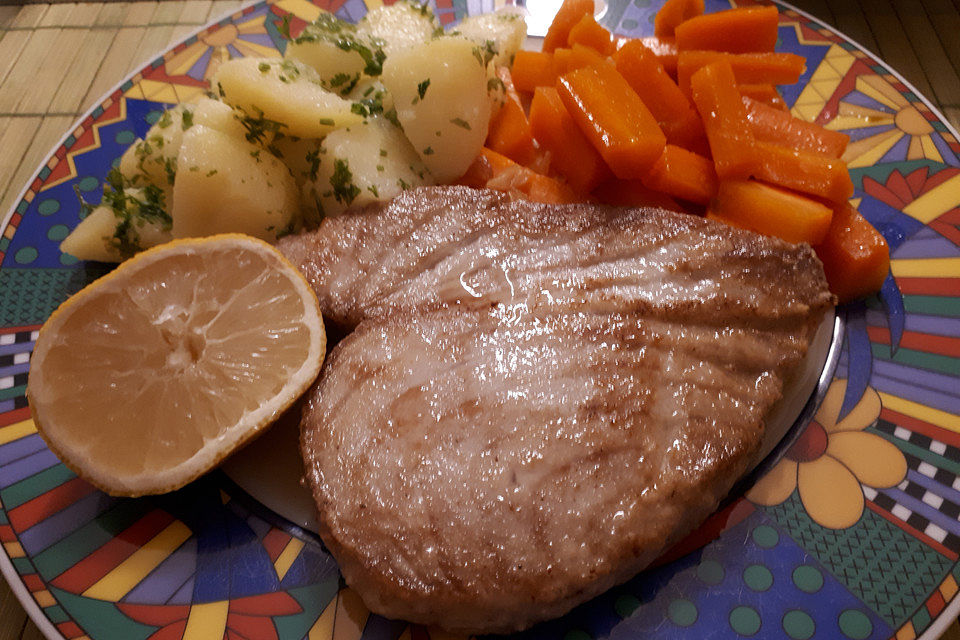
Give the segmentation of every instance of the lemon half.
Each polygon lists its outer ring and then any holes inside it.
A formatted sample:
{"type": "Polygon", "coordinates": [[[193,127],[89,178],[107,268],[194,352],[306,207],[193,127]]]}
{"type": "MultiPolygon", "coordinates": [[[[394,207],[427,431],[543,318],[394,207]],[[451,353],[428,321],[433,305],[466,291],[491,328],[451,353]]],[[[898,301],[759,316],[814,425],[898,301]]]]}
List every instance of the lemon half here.
{"type": "Polygon", "coordinates": [[[41,329],[32,357],[27,392],[37,429],[54,452],[81,477],[112,495],[138,496],[175,490],[206,472],[269,424],[298,398],[317,377],[325,352],[325,330],[315,294],[299,271],[269,244],[244,235],[229,234],[200,239],[178,240],[141,253],[77,293],[60,306],[41,329]]]}

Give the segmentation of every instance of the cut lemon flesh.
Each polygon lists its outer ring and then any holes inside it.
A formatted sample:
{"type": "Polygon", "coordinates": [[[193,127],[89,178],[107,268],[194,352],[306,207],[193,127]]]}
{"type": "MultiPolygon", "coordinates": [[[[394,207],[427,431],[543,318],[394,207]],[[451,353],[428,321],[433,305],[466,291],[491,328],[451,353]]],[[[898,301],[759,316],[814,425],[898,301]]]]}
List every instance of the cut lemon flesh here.
{"type": "Polygon", "coordinates": [[[315,294],[298,270],[269,244],[246,236],[232,234],[200,239],[179,240],[141,253],[64,302],[41,329],[31,361],[27,393],[38,430],[55,453],[79,475],[110,494],[134,496],[177,489],[207,471],[270,423],[297,399],[316,378],[325,353],[325,333],[315,294]]]}

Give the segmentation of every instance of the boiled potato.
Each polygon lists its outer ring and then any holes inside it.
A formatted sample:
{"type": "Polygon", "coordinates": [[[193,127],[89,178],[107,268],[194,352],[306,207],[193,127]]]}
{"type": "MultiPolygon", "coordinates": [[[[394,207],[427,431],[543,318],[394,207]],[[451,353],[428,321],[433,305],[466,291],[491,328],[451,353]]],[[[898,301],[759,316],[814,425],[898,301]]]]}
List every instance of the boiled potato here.
{"type": "Polygon", "coordinates": [[[120,262],[138,251],[172,240],[171,221],[165,210],[162,191],[153,185],[145,188],[119,186],[119,191],[109,189],[105,191],[102,204],[95,207],[63,241],[60,246],[61,251],[81,259],[109,262],[120,262]]]}
{"type": "Polygon", "coordinates": [[[363,116],[377,115],[388,112],[395,107],[393,99],[379,78],[364,77],[347,97],[362,107],[363,116]]]}
{"type": "Polygon", "coordinates": [[[442,37],[400,52],[387,58],[381,80],[394,99],[398,118],[406,135],[435,179],[443,184],[461,176],[480,152],[488,131],[491,103],[487,91],[487,63],[483,48],[462,37],[442,37]]]}
{"type": "Polygon", "coordinates": [[[288,43],[284,57],[302,62],[317,71],[323,86],[341,95],[348,94],[363,75],[379,75],[385,54],[378,44],[359,34],[355,25],[346,22],[327,12],[323,12],[314,22],[307,26],[296,39],[288,43]]]}
{"type": "Polygon", "coordinates": [[[422,44],[443,32],[435,16],[427,4],[415,2],[400,1],[390,5],[383,5],[368,12],[357,25],[357,32],[368,39],[382,41],[384,51],[388,58],[398,52],[411,47],[422,44]]]}
{"type": "Polygon", "coordinates": [[[526,26],[523,15],[515,10],[503,9],[497,12],[466,17],[456,28],[456,32],[464,37],[481,45],[488,41],[493,41],[497,52],[492,61],[495,66],[511,66],[515,54],[522,47],[526,34],[526,26]]]}
{"type": "Polygon", "coordinates": [[[133,184],[153,184],[157,186],[172,186],[176,172],[176,160],[184,130],[189,128],[193,122],[193,108],[182,103],[165,111],[158,120],[148,131],[144,138],[136,140],[122,156],[119,167],[121,174],[133,184]]]}
{"type": "Polygon", "coordinates": [[[137,139],[122,155],[119,167],[121,173],[131,184],[140,186],[152,184],[166,190],[169,203],[177,167],[176,161],[182,141],[183,133],[195,124],[202,124],[233,135],[245,135],[245,129],[233,109],[225,103],[203,96],[197,102],[181,104],[165,111],[160,118],[148,131],[144,139],[137,139]]]}
{"type": "Polygon", "coordinates": [[[405,189],[434,183],[432,177],[400,129],[384,117],[371,117],[360,124],[333,132],[324,139],[320,151],[320,160],[315,176],[304,185],[304,200],[313,202],[321,215],[335,215],[350,207],[358,207],[375,201],[390,199],[405,189]]]}
{"type": "Polygon", "coordinates": [[[275,59],[242,58],[227,61],[220,66],[212,82],[226,103],[240,109],[248,115],[247,128],[262,135],[277,132],[304,138],[320,138],[336,128],[347,126],[361,121],[361,116],[351,111],[351,102],[323,88],[316,72],[302,63],[293,60],[275,59]]]}
{"type": "Polygon", "coordinates": [[[299,227],[299,215],[296,183],[285,165],[274,156],[242,138],[238,138],[202,125],[196,125],[185,133],[178,160],[179,169],[174,186],[174,196],[171,214],[173,237],[198,237],[227,232],[241,232],[270,241],[299,227]]]}

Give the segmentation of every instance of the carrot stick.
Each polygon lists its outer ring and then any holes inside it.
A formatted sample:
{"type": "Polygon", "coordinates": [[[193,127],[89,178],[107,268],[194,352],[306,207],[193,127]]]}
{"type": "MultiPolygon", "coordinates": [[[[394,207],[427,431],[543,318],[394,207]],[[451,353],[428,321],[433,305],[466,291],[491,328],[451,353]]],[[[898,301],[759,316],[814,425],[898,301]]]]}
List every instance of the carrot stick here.
{"type": "Polygon", "coordinates": [[[586,195],[610,174],[602,158],[575,124],[563,103],[557,91],[552,87],[538,87],[535,91],[530,107],[529,120],[533,134],[538,143],[551,154],[551,170],[563,176],[576,193],[586,195]]]}
{"type": "Polygon", "coordinates": [[[782,111],[789,111],[788,107],[774,85],[770,84],[738,84],[738,89],[742,97],[747,97],[782,111]]]}
{"type": "Polygon", "coordinates": [[[484,146],[481,152],[458,183],[477,188],[489,188],[509,193],[530,201],[558,204],[570,203],[578,200],[577,196],[565,184],[537,173],[484,146]]]}
{"type": "Polygon", "coordinates": [[[819,197],[835,203],[842,203],[853,195],[853,186],[846,164],[841,160],[806,151],[799,151],[770,143],[757,141],[754,146],[756,159],[753,175],[759,180],[819,197]]]}
{"type": "Polygon", "coordinates": [[[678,85],[689,96],[689,80],[695,72],[706,65],[725,60],[730,63],[737,84],[792,84],[798,81],[805,68],[805,61],[803,57],[788,53],[750,53],[734,54],[715,51],[697,51],[679,51],[677,73],[678,85]]]}
{"type": "Polygon", "coordinates": [[[774,6],[740,8],[697,16],[685,21],[676,27],[675,34],[678,50],[699,50],[722,51],[734,53],[761,52],[773,52],[777,41],[778,12],[774,6]]]}
{"type": "Polygon", "coordinates": [[[547,53],[523,50],[519,50],[515,55],[511,71],[515,87],[520,91],[531,92],[538,86],[554,86],[557,75],[553,55],[547,53]]]}
{"type": "Polygon", "coordinates": [[[704,0],[668,0],[657,12],[654,21],[654,34],[658,37],[673,37],[676,28],[680,23],[704,13],[704,0]]]}
{"type": "MultiPolygon", "coordinates": [[[[672,79],[676,80],[677,74],[678,53],[675,41],[671,38],[663,37],[649,36],[640,38],[641,43],[654,53],[672,79]]],[[[618,47],[622,47],[626,42],[634,39],[617,39],[618,47]]]]}
{"type": "Polygon", "coordinates": [[[595,20],[592,14],[586,14],[570,30],[567,41],[568,46],[572,47],[577,44],[591,48],[603,56],[609,56],[616,50],[612,34],[595,20]]]}
{"type": "Polygon", "coordinates": [[[701,120],[690,101],[669,76],[656,55],[636,39],[623,45],[615,54],[616,68],[640,97],[661,126],[668,142],[686,148],[694,147],[704,138],[705,134],[701,120]]]}
{"type": "Polygon", "coordinates": [[[611,64],[578,69],[558,78],[558,92],[573,119],[616,176],[623,179],[640,179],[662,153],[666,139],[656,120],[636,93],[611,64]]]}
{"type": "Polygon", "coordinates": [[[815,244],[823,240],[830,226],[833,213],[831,209],[822,203],[787,190],[750,180],[721,181],[717,195],[709,205],[707,217],[730,222],[735,226],[752,230],[765,235],[775,236],[792,243],[806,242],[815,244]]]}
{"type": "Polygon", "coordinates": [[[849,141],[849,136],[840,132],[828,130],[817,124],[804,121],[776,108],[748,98],[744,96],[743,101],[755,138],[760,141],[767,142],[799,150],[822,154],[834,158],[840,158],[845,150],[849,141]]]}
{"type": "Polygon", "coordinates": [[[558,48],[553,52],[555,69],[558,76],[577,69],[598,65],[607,64],[608,62],[607,58],[591,48],[580,44],[575,44],[570,48],[558,48]]]}
{"type": "Polygon", "coordinates": [[[497,71],[498,76],[504,84],[505,90],[505,102],[490,121],[486,143],[489,148],[501,154],[522,165],[526,165],[533,161],[535,152],[535,145],[528,119],[512,81],[510,71],[505,67],[499,67],[497,71]]]}
{"type": "Polygon", "coordinates": [[[703,122],[717,174],[720,179],[744,179],[749,177],[754,167],[754,138],[741,97],[736,88],[732,69],[726,60],[702,67],[690,78],[693,100],[703,122]]]}
{"type": "Polygon", "coordinates": [[[835,206],[830,227],[822,242],[814,247],[824,266],[825,273],[830,289],[842,303],[872,294],[880,289],[889,272],[889,248],[883,236],[849,203],[845,202],[835,206]]]}
{"type": "Polygon", "coordinates": [[[718,182],[713,163],[708,159],[674,145],[668,144],[643,181],[646,186],[672,196],[700,204],[706,204],[717,194],[718,182]]]}
{"type": "Polygon", "coordinates": [[[584,15],[592,15],[594,10],[594,0],[564,0],[564,1],[549,27],[542,46],[542,52],[551,53],[557,48],[567,45],[570,30],[577,24],[584,15]]]}

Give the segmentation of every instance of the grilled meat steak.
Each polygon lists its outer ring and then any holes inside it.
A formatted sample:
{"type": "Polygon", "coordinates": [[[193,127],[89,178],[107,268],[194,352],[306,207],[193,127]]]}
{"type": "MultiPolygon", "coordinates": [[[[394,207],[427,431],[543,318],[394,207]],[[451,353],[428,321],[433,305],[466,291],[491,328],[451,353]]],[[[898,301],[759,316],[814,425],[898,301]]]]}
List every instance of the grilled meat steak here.
{"type": "Polygon", "coordinates": [[[750,322],[779,319],[783,314],[805,315],[832,303],[825,286],[820,262],[810,249],[736,230],[701,218],[655,209],[627,209],[589,205],[556,206],[511,200],[502,193],[458,187],[435,187],[407,191],[391,201],[325,220],[317,231],[283,238],[276,246],[305,273],[317,293],[325,319],[348,329],[364,319],[408,309],[456,304],[483,308],[495,303],[564,305],[586,309],[636,310],[697,318],[716,309],[750,322]]]}
{"type": "Polygon", "coordinates": [[[824,311],[833,303],[813,251],[693,217],[652,210],[511,203],[492,193],[443,187],[409,193],[381,207],[325,221],[317,233],[284,241],[284,250],[301,264],[318,290],[325,312],[356,329],[335,348],[307,400],[300,439],[309,483],[319,507],[321,534],[347,580],[375,613],[470,633],[509,632],[555,616],[631,577],[705,518],[752,462],[763,437],[764,418],[781,393],[784,378],[798,365],[824,311]]]}

